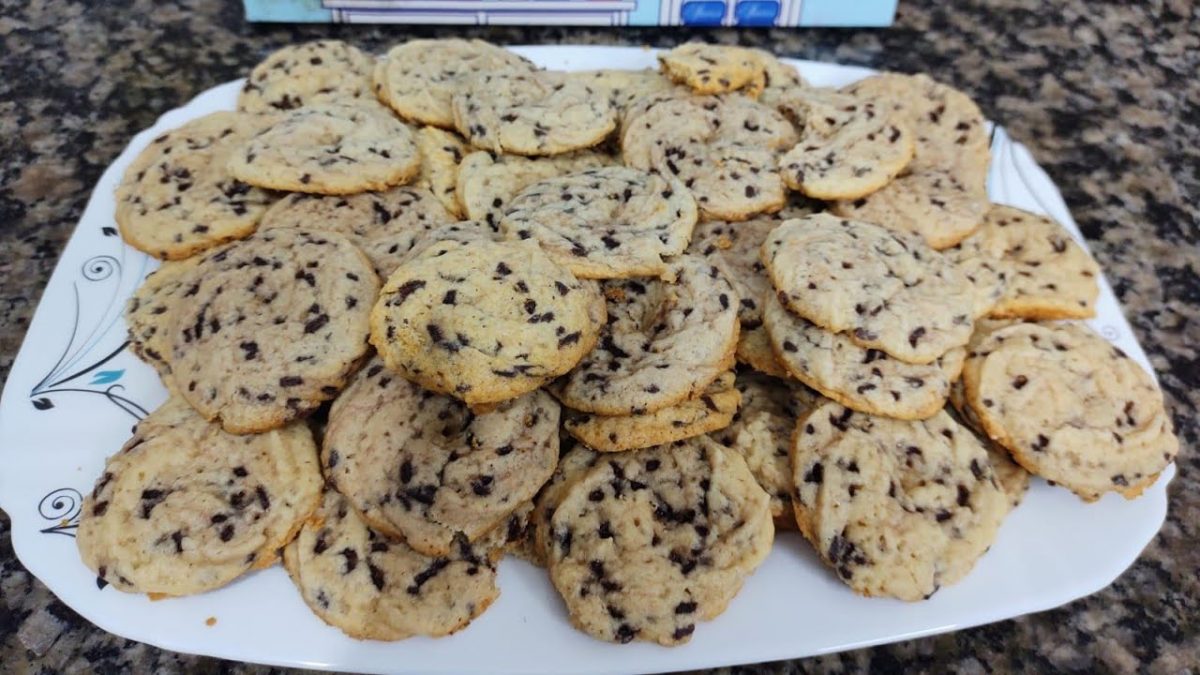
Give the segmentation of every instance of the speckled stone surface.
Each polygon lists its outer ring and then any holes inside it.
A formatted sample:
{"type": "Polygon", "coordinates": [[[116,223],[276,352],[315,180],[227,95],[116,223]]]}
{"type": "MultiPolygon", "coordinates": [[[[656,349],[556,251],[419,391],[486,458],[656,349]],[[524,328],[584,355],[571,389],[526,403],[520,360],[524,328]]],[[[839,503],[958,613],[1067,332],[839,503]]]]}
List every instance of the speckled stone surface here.
{"type": "MultiPolygon", "coordinates": [[[[502,43],[589,43],[670,45],[691,37],[762,46],[784,55],[932,74],[972,94],[988,116],[1004,123],[1015,138],[1027,144],[1061,189],[1159,373],[1183,444],[1167,522],[1138,562],[1108,589],[1060,609],[948,635],[813,659],[734,668],[732,672],[771,673],[878,671],[983,673],[1015,670],[1174,673],[1200,672],[1200,462],[1196,416],[1200,400],[1200,33],[1200,11],[1193,1],[1010,0],[963,2],[902,0],[896,26],[887,30],[712,31],[432,28],[247,25],[235,0],[201,2],[0,0],[0,349],[0,379],[5,378],[42,289],[96,179],[134,133],[210,86],[238,77],[271,49],[290,42],[333,35],[376,50],[412,36],[472,35],[502,43]]],[[[68,610],[14,559],[7,516],[0,515],[0,671],[7,673],[168,672],[256,673],[277,670],[168,653],[107,634],[68,610]]]]}

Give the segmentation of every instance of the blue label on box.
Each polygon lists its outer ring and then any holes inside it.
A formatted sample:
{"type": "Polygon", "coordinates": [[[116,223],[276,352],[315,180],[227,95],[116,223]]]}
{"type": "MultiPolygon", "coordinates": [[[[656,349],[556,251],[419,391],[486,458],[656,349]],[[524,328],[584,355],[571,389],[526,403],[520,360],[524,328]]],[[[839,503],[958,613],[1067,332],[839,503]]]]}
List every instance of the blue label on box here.
{"type": "Polygon", "coordinates": [[[897,0],[244,0],[247,18],[252,21],[431,24],[508,25],[583,25],[606,26],[635,25],[740,26],[750,27],[795,26],[889,26],[894,18],[897,0]]]}

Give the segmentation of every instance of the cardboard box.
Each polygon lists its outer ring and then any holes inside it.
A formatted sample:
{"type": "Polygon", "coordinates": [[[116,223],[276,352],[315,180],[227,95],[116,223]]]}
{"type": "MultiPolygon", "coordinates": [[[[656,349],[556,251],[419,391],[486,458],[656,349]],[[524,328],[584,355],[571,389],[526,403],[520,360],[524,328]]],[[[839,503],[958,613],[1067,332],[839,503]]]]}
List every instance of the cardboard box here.
{"type": "Polygon", "coordinates": [[[886,26],[892,24],[898,0],[244,0],[247,19],[251,21],[490,25],[671,26],[793,27],[798,26],[886,26]]]}

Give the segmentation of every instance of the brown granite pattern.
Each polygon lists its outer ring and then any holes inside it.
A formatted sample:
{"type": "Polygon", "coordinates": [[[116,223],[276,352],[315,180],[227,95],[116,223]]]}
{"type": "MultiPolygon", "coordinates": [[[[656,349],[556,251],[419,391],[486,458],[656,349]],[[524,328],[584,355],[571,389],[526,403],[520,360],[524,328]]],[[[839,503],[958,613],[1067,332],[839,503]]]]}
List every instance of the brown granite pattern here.
{"type": "MultiPolygon", "coordinates": [[[[504,43],[610,43],[668,46],[689,37],[765,46],[781,54],[881,68],[927,71],[966,90],[1017,139],[1026,143],[1061,188],[1161,376],[1183,443],[1168,522],[1138,562],[1107,590],[1054,611],[943,636],[821,658],[732,669],[756,673],[844,672],[861,670],[968,673],[1025,670],[1173,673],[1200,672],[1200,463],[1196,417],[1200,401],[1200,9],[1190,0],[1099,1],[1091,0],[902,1],[897,25],[890,30],[714,31],[417,28],[248,26],[235,0],[164,3],[147,1],[0,0],[0,347],[0,379],[6,376],[42,288],[96,178],[135,132],[207,87],[238,77],[274,46],[334,34],[375,50],[411,36],[469,34],[504,43]]],[[[265,668],[173,654],[105,634],[62,605],[13,558],[7,517],[0,515],[0,671],[22,673],[97,672],[268,672],[265,668]]]]}

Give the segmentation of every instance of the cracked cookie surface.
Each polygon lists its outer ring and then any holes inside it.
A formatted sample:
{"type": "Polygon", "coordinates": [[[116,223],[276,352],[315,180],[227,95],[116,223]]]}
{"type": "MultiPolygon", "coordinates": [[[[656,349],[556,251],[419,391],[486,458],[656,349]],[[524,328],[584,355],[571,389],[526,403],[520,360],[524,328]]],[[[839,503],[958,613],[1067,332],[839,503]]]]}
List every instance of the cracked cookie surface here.
{"type": "Polygon", "coordinates": [[[698,214],[693,196],[678,180],[625,167],[608,167],[587,170],[541,181],[527,187],[510,201],[501,223],[501,229],[509,239],[533,239],[557,262],[580,278],[604,279],[664,275],[670,267],[666,258],[682,253],[687,246],[698,214]]]}
{"type": "Polygon", "coordinates": [[[800,530],[839,578],[858,594],[914,601],[927,598],[940,588],[962,579],[991,544],[1009,507],[1008,497],[1000,487],[983,444],[943,411],[924,421],[902,421],[856,412],[832,402],[818,407],[799,421],[792,450],[795,513],[800,530]]]}
{"type": "Polygon", "coordinates": [[[576,368],[552,384],[550,389],[568,408],[607,416],[651,413],[696,395],[713,380],[732,366],[739,328],[737,317],[738,298],[731,285],[715,267],[694,256],[684,255],[675,259],[670,270],[675,283],[646,279],[609,280],[602,285],[608,301],[608,321],[601,332],[597,347],[585,356],[576,368]]]}
{"type": "Polygon", "coordinates": [[[710,620],[723,612],[743,583],[769,552],[774,532],[766,493],[759,487],[739,455],[702,435],[693,439],[639,451],[606,456],[569,486],[551,519],[550,578],[564,600],[573,625],[598,639],[623,643],[638,639],[670,646],[688,641],[700,621],[710,620]]]}
{"type": "Polygon", "coordinates": [[[368,316],[380,285],[368,260],[349,239],[336,233],[295,228],[273,228],[205,254],[182,293],[181,306],[171,314],[171,371],[181,395],[207,419],[219,419],[224,429],[236,433],[262,432],[306,415],[337,395],[367,352],[368,316]]]}
{"type": "Polygon", "coordinates": [[[200,417],[183,400],[173,397],[140,422],[124,448],[109,458],[93,492],[83,501],[76,541],[84,563],[104,581],[125,592],[148,593],[153,597],[189,595],[219,588],[248,571],[272,566],[278,559],[278,550],[288,543],[317,505],[322,481],[312,434],[303,422],[257,435],[232,435],[200,417]]]}
{"type": "Polygon", "coordinates": [[[973,295],[971,286],[959,270],[914,236],[892,232],[876,225],[818,214],[786,222],[771,233],[762,248],[761,257],[780,299],[787,309],[830,331],[844,332],[860,346],[879,349],[898,359],[912,363],[930,363],[953,348],[967,344],[973,329],[973,295]]]}
{"type": "Polygon", "coordinates": [[[285,567],[308,607],[327,623],[358,639],[399,640],[418,635],[437,637],[455,633],[485,611],[499,595],[494,564],[468,544],[461,544],[444,556],[425,556],[402,541],[389,539],[369,528],[354,510],[347,499],[331,489],[326,491],[319,509],[283,553],[285,567]]]}
{"type": "Polygon", "coordinates": [[[578,281],[569,271],[551,260],[534,242],[453,241],[443,239],[400,266],[388,280],[371,315],[371,340],[390,368],[429,389],[458,398],[473,406],[493,403],[517,397],[570,370],[593,347],[605,318],[605,302],[593,283],[578,281]]]}
{"type": "Polygon", "coordinates": [[[967,404],[988,435],[1010,451],[1027,470],[1070,489],[1088,502],[1112,491],[1130,498],[1138,496],[1174,458],[1179,448],[1159,389],[1147,373],[1119,349],[1082,324],[1014,324],[988,333],[973,343],[962,375],[967,404]]]}
{"type": "Polygon", "coordinates": [[[116,191],[116,221],[123,239],[133,247],[162,259],[180,259],[228,241],[245,237],[254,231],[260,218],[277,196],[238,179],[225,166],[243,142],[274,123],[275,117],[229,112],[217,112],[191,121],[154,139],[132,162],[116,191]]]}

